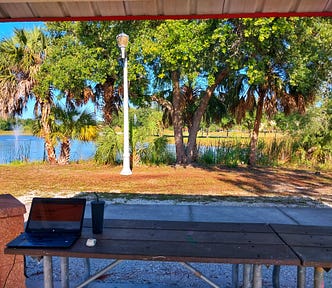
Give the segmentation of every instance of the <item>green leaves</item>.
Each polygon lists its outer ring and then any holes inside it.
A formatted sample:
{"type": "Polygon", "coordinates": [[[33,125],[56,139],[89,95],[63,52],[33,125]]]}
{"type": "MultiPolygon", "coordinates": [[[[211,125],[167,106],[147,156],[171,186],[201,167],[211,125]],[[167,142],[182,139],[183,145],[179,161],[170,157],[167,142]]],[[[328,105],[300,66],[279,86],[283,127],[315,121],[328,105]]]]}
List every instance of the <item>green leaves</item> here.
{"type": "Polygon", "coordinates": [[[160,22],[158,26],[154,29],[147,29],[149,30],[145,37],[139,40],[144,63],[151,63],[156,71],[155,71],[159,78],[164,79],[165,77],[170,71],[181,70],[183,75],[187,77],[194,71],[197,72],[202,68],[204,69],[205,65],[204,59],[206,60],[211,43],[206,39],[209,39],[207,22],[203,21],[184,20],[182,21],[170,21],[160,22]],[[157,61],[158,65],[154,65],[157,61]]]}

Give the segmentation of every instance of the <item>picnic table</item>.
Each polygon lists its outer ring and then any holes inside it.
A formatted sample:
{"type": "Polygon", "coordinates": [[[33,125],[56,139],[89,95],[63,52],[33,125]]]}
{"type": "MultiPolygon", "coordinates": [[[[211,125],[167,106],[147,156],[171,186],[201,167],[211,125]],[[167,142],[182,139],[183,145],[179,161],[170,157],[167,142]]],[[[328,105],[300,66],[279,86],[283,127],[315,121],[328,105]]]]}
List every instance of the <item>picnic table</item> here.
{"type": "MultiPolygon", "coordinates": [[[[44,256],[44,288],[53,287],[53,276],[52,257],[58,255],[61,259],[62,287],[69,287],[68,270],[68,257],[88,258],[115,259],[112,263],[94,275],[85,280],[77,287],[83,287],[124,260],[169,261],[179,262],[213,287],[220,287],[191,266],[191,262],[212,263],[244,264],[244,271],[253,264],[253,287],[258,288],[262,287],[262,265],[274,265],[278,268],[282,265],[294,265],[298,267],[298,287],[305,287],[303,267],[315,267],[314,288],[323,287],[323,268],[332,267],[332,227],[324,227],[299,225],[252,223],[233,223],[153,220],[145,220],[105,219],[103,234],[92,235],[91,219],[85,219],[81,236],[73,246],[65,249],[5,248],[5,253],[10,254],[44,256]],[[92,237],[97,239],[96,245],[92,247],[86,247],[86,240],[92,237]]],[[[249,273],[243,278],[244,287],[249,287],[249,273]]]]}

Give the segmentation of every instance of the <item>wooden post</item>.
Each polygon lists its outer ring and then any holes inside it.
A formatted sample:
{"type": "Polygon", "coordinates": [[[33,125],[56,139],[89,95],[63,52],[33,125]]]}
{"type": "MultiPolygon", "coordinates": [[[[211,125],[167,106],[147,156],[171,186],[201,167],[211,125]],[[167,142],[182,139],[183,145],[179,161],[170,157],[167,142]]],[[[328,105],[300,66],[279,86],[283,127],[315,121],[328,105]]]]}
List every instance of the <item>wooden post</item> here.
{"type": "Polygon", "coordinates": [[[25,205],[9,194],[2,194],[0,197],[0,267],[0,287],[13,287],[18,288],[25,287],[24,264],[24,257],[17,255],[4,255],[4,249],[7,243],[9,242],[21,233],[24,229],[24,213],[26,212],[25,205]]]}

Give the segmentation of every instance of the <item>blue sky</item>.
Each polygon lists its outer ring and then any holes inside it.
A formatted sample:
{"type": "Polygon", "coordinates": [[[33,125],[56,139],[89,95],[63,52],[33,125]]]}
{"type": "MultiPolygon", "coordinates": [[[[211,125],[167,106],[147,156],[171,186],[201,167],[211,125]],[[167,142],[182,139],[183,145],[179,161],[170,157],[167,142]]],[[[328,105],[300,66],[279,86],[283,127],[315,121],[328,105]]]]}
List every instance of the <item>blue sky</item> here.
{"type": "Polygon", "coordinates": [[[11,37],[15,28],[22,29],[30,30],[37,26],[38,27],[43,26],[43,22],[7,22],[5,23],[0,23],[0,39],[11,37]]]}

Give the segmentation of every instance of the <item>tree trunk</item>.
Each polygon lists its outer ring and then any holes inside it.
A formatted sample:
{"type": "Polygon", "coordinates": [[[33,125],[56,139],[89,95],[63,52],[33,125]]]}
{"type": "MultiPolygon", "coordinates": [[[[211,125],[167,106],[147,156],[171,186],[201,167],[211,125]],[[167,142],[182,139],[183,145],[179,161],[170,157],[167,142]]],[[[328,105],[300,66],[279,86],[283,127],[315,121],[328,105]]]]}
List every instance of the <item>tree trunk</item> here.
{"type": "Polygon", "coordinates": [[[196,162],[198,154],[197,149],[197,135],[199,131],[201,120],[207,108],[209,101],[213,94],[215,89],[222,81],[226,77],[228,73],[228,69],[226,68],[220,72],[217,76],[214,84],[208,87],[201,101],[199,106],[195,112],[192,121],[192,125],[189,129],[188,133],[189,132],[187,148],[187,162],[189,163],[196,162]]]}
{"type": "Polygon", "coordinates": [[[56,164],[57,162],[55,150],[54,146],[52,142],[52,141],[45,137],[44,138],[45,144],[45,148],[47,156],[48,162],[51,164],[56,164]]]}
{"type": "Polygon", "coordinates": [[[260,89],[259,92],[259,96],[256,110],[256,114],[253,131],[252,131],[251,135],[250,146],[249,165],[251,166],[255,166],[256,164],[257,144],[258,142],[259,130],[261,122],[263,111],[264,100],[266,91],[265,89],[260,89]]]}
{"type": "Polygon", "coordinates": [[[179,71],[173,71],[171,75],[172,80],[173,92],[173,113],[172,118],[174,134],[175,141],[176,155],[176,163],[181,165],[187,163],[186,155],[183,140],[183,130],[182,107],[182,97],[180,87],[180,75],[179,71]]]}
{"type": "Polygon", "coordinates": [[[67,138],[63,140],[61,144],[60,156],[59,157],[58,164],[62,165],[69,164],[70,156],[70,140],[67,138]]]}
{"type": "Polygon", "coordinates": [[[48,161],[51,164],[56,164],[57,162],[55,151],[55,148],[50,136],[51,134],[51,129],[49,121],[49,117],[51,108],[51,105],[49,101],[47,101],[43,100],[40,104],[41,114],[41,119],[42,133],[45,143],[45,148],[47,153],[48,161]]]}
{"type": "Polygon", "coordinates": [[[105,82],[102,86],[104,97],[104,106],[103,108],[104,120],[106,124],[110,124],[112,122],[114,110],[116,110],[114,106],[114,78],[108,76],[105,82]]]}

